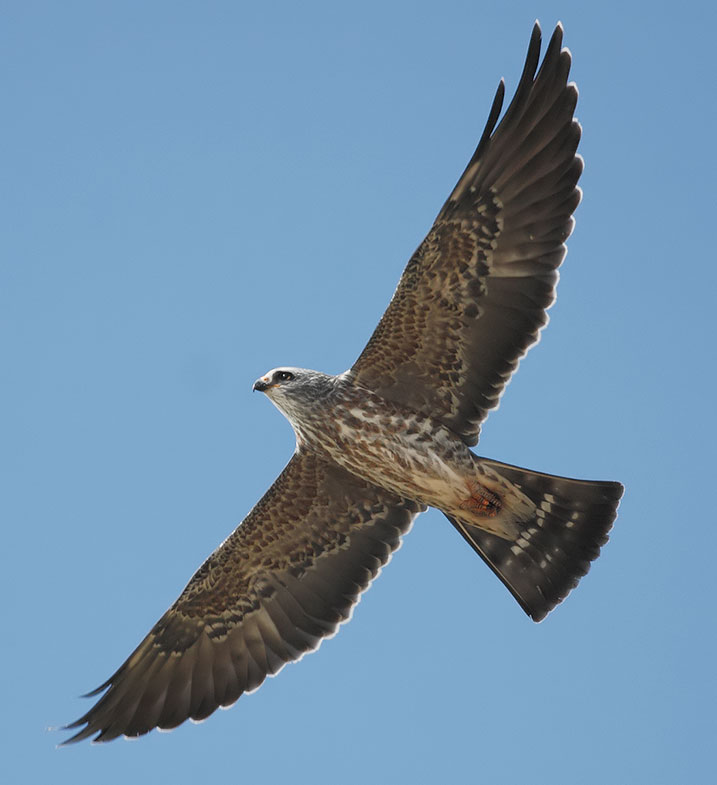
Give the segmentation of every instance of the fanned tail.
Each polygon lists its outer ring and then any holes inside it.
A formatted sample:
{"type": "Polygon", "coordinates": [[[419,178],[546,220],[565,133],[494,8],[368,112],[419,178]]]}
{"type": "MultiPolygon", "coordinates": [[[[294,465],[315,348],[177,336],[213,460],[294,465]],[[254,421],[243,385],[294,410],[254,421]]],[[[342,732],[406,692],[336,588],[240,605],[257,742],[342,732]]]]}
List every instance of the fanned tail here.
{"type": "Polygon", "coordinates": [[[620,483],[578,480],[545,474],[478,457],[477,462],[499,474],[513,484],[535,504],[535,512],[528,520],[517,521],[518,533],[515,539],[507,540],[450,516],[450,521],[505,585],[528,615],[536,622],[540,621],[575,588],[607,541],[624,489],[620,483]]]}

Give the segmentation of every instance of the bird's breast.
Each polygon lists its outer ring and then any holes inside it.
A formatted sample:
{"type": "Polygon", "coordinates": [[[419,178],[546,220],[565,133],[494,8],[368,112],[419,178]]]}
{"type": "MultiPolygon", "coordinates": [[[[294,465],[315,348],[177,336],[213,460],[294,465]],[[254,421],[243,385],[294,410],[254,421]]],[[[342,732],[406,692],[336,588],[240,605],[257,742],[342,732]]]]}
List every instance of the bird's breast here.
{"type": "Polygon", "coordinates": [[[456,486],[462,486],[461,478],[472,468],[472,457],[463,443],[444,426],[430,418],[409,410],[402,410],[394,404],[372,395],[360,400],[350,399],[340,402],[327,414],[308,428],[302,428],[300,438],[313,448],[322,452],[333,461],[352,473],[400,496],[417,500],[432,506],[440,507],[447,495],[454,495],[456,486]]]}

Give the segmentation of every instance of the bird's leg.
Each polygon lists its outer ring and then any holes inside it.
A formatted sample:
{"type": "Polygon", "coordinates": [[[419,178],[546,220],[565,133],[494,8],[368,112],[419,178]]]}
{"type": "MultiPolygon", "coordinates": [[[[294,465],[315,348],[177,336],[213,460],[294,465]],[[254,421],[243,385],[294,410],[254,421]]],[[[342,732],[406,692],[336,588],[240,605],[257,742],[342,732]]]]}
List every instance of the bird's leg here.
{"type": "Polygon", "coordinates": [[[489,490],[479,483],[469,479],[466,483],[470,496],[462,501],[459,505],[461,509],[469,511],[477,516],[492,518],[499,514],[503,506],[501,498],[495,493],[489,490]]]}

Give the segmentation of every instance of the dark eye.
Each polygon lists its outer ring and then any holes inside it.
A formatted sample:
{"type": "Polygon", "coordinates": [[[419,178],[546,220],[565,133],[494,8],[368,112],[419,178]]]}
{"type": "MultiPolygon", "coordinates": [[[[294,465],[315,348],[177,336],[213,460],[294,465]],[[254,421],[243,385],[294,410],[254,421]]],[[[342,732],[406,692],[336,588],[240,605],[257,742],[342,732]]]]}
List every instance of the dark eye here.
{"type": "Polygon", "coordinates": [[[290,381],[294,379],[294,375],[290,372],[284,371],[277,372],[275,377],[277,381],[283,382],[286,381],[290,381]]]}

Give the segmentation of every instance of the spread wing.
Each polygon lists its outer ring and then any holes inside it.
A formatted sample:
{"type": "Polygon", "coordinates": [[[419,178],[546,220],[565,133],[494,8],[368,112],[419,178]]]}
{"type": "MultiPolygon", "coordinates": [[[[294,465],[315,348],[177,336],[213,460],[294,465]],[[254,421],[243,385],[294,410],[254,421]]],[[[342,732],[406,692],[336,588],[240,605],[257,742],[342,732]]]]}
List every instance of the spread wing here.
{"type": "Polygon", "coordinates": [[[573,117],[578,89],[567,82],[571,61],[570,53],[562,47],[562,27],[556,27],[537,75],[541,36],[537,22],[532,34],[524,70],[512,102],[496,128],[505,90],[501,80],[484,133],[470,162],[428,234],[407,265],[389,307],[351,371],[356,383],[445,423],[469,445],[477,444],[481,422],[497,402],[521,357],[536,340],[547,319],[546,311],[554,300],[559,267],[566,253],[565,241],[575,225],[571,217],[581,198],[576,184],[584,166],[576,151],[581,131],[573,117]]]}
{"type": "Polygon", "coordinates": [[[220,706],[232,705],[242,693],[256,689],[267,677],[314,648],[348,619],[360,595],[390,557],[422,505],[403,500],[309,454],[297,453],[247,518],[194,575],[185,590],[116,673],[89,696],[105,692],[93,708],[67,728],[83,728],[64,743],[78,741],[97,734],[95,741],[108,741],[120,735],[139,736],[155,728],[173,728],[190,718],[202,720],[220,706]]]}

